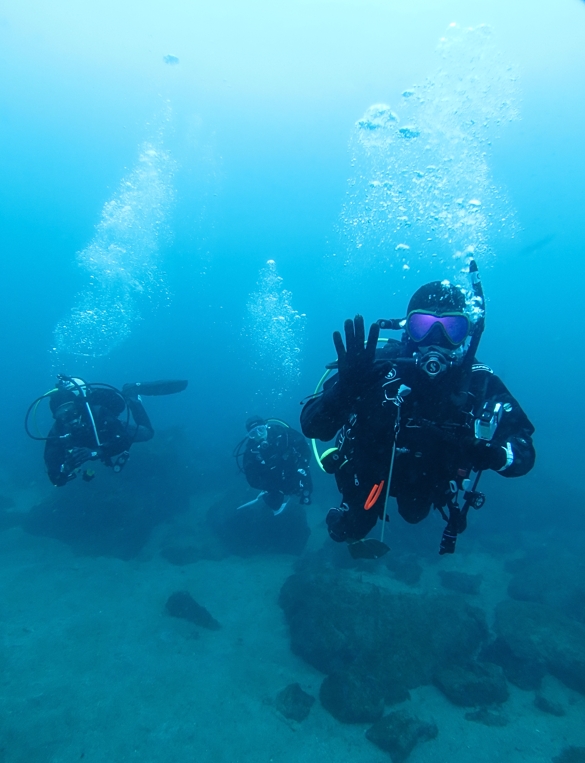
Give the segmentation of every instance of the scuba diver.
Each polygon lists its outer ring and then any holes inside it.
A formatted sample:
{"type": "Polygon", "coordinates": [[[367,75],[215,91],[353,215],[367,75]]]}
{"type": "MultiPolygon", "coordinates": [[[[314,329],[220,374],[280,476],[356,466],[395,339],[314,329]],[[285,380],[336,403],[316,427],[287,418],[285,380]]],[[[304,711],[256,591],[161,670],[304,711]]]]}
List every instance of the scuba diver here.
{"type": "Polygon", "coordinates": [[[475,359],[485,320],[484,298],[475,261],[471,260],[469,290],[446,281],[431,282],[418,289],[410,300],[405,319],[380,320],[372,325],[366,342],[363,316],[345,322],[345,345],[339,331],[332,336],[339,360],[327,367],[338,370],[306,404],[301,415],[302,432],[309,438],[336,442],[319,458],[324,471],[334,474],[342,499],[341,506],[330,510],[325,520],[332,540],[348,543],[352,557],[377,558],[389,550],[383,541],[389,495],[396,498],[400,515],[409,523],[420,523],[434,506],[446,522],[439,553],[454,553],[457,536],[466,529],[469,507],[481,508],[486,497],[476,489],[482,472],[489,469],[509,478],[525,475],[534,466],[533,427],[520,405],[490,368],[475,359]],[[403,330],[401,341],[389,339],[378,349],[380,329],[403,330]],[[382,520],[381,541],[363,538],[382,520]]]}
{"type": "Polygon", "coordinates": [[[311,456],[309,445],[303,436],[284,422],[276,419],[265,420],[258,416],[253,416],[246,421],[247,436],[237,446],[234,454],[250,486],[261,490],[257,498],[237,508],[242,509],[257,504],[260,500],[273,511],[274,515],[280,514],[287,506],[290,496],[297,494],[300,498],[299,503],[306,505],[311,504],[312,482],[309,464],[311,456]]]}
{"type": "MultiPolygon", "coordinates": [[[[121,471],[129,458],[131,445],[136,442],[146,442],[154,436],[154,431],[141,399],[141,395],[154,396],[173,394],[184,390],[189,382],[176,380],[125,384],[121,391],[109,385],[100,383],[86,383],[83,379],[59,375],[55,388],[33,401],[25,416],[25,428],[28,435],[35,440],[45,440],[44,458],[49,478],[54,485],[60,487],[74,479],[86,461],[100,461],[117,472],[121,471]],[[29,419],[32,412],[35,422],[38,405],[47,397],[54,421],[47,437],[36,436],[29,430],[29,419]],[[125,421],[119,417],[126,411],[125,421]]],[[[89,482],[94,476],[93,470],[85,470],[81,477],[89,482]]]]}

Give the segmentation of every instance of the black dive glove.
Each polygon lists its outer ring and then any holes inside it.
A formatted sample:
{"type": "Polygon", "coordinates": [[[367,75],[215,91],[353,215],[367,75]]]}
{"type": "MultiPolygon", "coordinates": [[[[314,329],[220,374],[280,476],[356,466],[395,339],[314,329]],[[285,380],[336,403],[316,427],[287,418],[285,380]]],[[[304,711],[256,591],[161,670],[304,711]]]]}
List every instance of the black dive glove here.
{"type": "Polygon", "coordinates": [[[467,444],[466,451],[466,455],[475,471],[483,471],[491,469],[497,471],[506,465],[506,452],[503,447],[486,441],[473,439],[467,444]]]}
{"type": "Polygon", "coordinates": [[[340,390],[349,395],[353,394],[371,374],[374,367],[375,355],[380,328],[377,323],[372,324],[370,328],[367,343],[365,344],[364,318],[360,315],[356,315],[355,320],[347,319],[344,324],[345,338],[345,347],[340,332],[334,332],[333,339],[338,357],[338,381],[340,390]]]}
{"type": "Polygon", "coordinates": [[[69,451],[61,469],[62,473],[69,474],[81,466],[87,461],[98,458],[98,453],[88,448],[80,447],[75,447],[69,451]]]}

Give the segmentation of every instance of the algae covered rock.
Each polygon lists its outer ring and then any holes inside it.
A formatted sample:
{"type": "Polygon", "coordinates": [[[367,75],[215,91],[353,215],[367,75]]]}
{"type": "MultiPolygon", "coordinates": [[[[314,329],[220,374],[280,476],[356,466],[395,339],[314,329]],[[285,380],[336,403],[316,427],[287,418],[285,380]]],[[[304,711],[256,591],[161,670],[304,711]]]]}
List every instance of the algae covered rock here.
{"type": "Polygon", "coordinates": [[[286,718],[300,722],[306,719],[316,699],[304,691],[298,683],[291,683],[276,696],[275,705],[276,709],[286,718]]]}
{"type": "Polygon", "coordinates": [[[483,707],[475,711],[465,713],[465,720],[476,722],[491,727],[503,727],[509,724],[508,718],[500,712],[494,712],[483,707]]]}
{"type": "Polygon", "coordinates": [[[153,440],[139,444],[121,473],[116,473],[111,469],[96,467],[96,478],[89,484],[81,479],[74,479],[65,489],[52,491],[23,517],[23,530],[33,535],[51,537],[68,544],[79,554],[113,557],[128,560],[136,557],[147,543],[155,527],[188,510],[193,487],[189,458],[192,451],[185,432],[181,430],[170,430],[157,433],[153,440]]]}
{"type": "Polygon", "coordinates": [[[539,604],[521,601],[507,600],[497,605],[495,625],[498,634],[521,664],[544,668],[570,688],[585,694],[585,626],[555,610],[539,604]]]}
{"type": "Polygon", "coordinates": [[[561,703],[555,701],[543,694],[537,694],[534,699],[534,704],[536,708],[545,713],[558,717],[566,716],[566,713],[561,703]]]}
{"type": "Polygon", "coordinates": [[[304,506],[292,501],[283,512],[277,515],[262,501],[238,511],[238,507],[242,502],[241,494],[236,496],[228,492],[222,499],[211,506],[207,513],[207,524],[221,542],[228,553],[244,557],[266,554],[283,554],[300,555],[303,551],[310,535],[310,531],[304,506]]]}
{"type": "Polygon", "coordinates": [[[166,609],[171,616],[187,620],[199,626],[212,630],[217,630],[221,627],[218,621],[211,615],[207,609],[196,602],[189,592],[185,591],[180,591],[172,594],[168,599],[166,603],[166,609]]]}
{"type": "Polygon", "coordinates": [[[545,666],[541,663],[519,657],[502,638],[498,637],[494,641],[483,648],[480,654],[480,660],[494,663],[502,667],[506,678],[509,682],[524,690],[538,690],[547,671],[545,666]]]}
{"type": "Polygon", "coordinates": [[[568,554],[529,558],[517,560],[512,569],[514,576],[509,584],[508,593],[513,599],[538,603],[562,612],[567,616],[585,623],[585,560],[568,554]]]}
{"type": "Polygon", "coordinates": [[[553,763],[585,763],[585,747],[570,746],[565,748],[564,748],[560,754],[552,759],[553,763]]]}
{"type": "Polygon", "coordinates": [[[418,743],[431,740],[437,737],[439,728],[433,723],[424,722],[404,711],[397,711],[385,716],[372,726],[366,733],[367,739],[386,752],[390,754],[393,763],[401,763],[406,760],[414,748],[418,743]]]}
{"type": "Polygon", "coordinates": [[[292,651],[322,672],[328,674],[349,672],[365,680],[374,675],[386,697],[406,697],[407,690],[431,682],[439,667],[454,664],[465,665],[470,661],[487,637],[487,628],[483,611],[471,606],[461,597],[442,595],[395,594],[370,583],[362,582],[349,571],[295,574],[288,578],[281,590],[280,602],[289,626],[292,651]]]}
{"type": "Polygon", "coordinates": [[[481,664],[473,663],[468,666],[454,666],[439,669],[435,676],[435,683],[453,704],[466,707],[472,706],[498,704],[504,703],[508,699],[509,694],[502,668],[492,663],[481,664]]]}
{"type": "Polygon", "coordinates": [[[349,670],[335,672],[324,679],[320,691],[320,699],[325,709],[338,720],[344,723],[363,723],[375,721],[382,717],[384,708],[384,692],[379,682],[370,676],[362,676],[357,672],[349,670]]]}

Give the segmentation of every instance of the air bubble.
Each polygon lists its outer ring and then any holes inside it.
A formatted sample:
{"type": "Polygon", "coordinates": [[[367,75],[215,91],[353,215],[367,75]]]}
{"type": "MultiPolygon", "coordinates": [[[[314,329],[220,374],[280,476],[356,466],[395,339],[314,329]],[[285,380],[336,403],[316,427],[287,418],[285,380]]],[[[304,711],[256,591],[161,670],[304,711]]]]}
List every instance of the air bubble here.
{"type": "Polygon", "coordinates": [[[59,322],[54,331],[56,353],[94,357],[105,356],[130,336],[133,327],[140,318],[145,298],[151,305],[168,295],[160,265],[160,235],[173,198],[171,182],[173,164],[168,153],[150,143],[145,143],[141,149],[137,164],[129,176],[121,181],[117,194],[105,204],[93,238],[86,248],[77,254],[78,265],[88,276],[88,285],[78,293],[68,317],[59,322]]]}
{"type": "Polygon", "coordinates": [[[448,258],[456,251],[466,252],[470,247],[485,259],[489,252],[491,233],[503,231],[512,236],[515,231],[515,215],[502,190],[494,185],[489,164],[491,142],[503,125],[517,118],[516,99],[516,78],[513,70],[502,58],[494,43],[491,29],[486,26],[464,29],[452,24],[439,44],[440,68],[422,84],[403,91],[399,109],[395,112],[388,104],[378,103],[371,106],[355,124],[351,145],[353,176],[348,183],[347,199],[340,216],[340,230],[346,250],[345,262],[362,268],[368,260],[399,264],[394,253],[405,243],[421,260],[440,255],[448,258]]]}
{"type": "Polygon", "coordinates": [[[282,278],[278,275],[275,261],[270,258],[260,272],[256,290],[249,296],[247,307],[246,333],[254,349],[257,359],[257,365],[263,374],[269,378],[269,386],[279,397],[294,383],[298,382],[300,375],[300,355],[302,349],[306,315],[295,310],[292,306],[292,293],[284,288],[282,278]]]}

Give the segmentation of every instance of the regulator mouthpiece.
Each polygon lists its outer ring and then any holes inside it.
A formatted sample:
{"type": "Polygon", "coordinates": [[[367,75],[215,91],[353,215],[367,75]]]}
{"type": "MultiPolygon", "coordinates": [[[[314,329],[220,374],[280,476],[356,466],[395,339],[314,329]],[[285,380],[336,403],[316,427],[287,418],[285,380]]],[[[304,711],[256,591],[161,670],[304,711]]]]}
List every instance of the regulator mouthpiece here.
{"type": "Polygon", "coordinates": [[[435,378],[448,369],[451,366],[440,352],[432,350],[426,353],[419,358],[417,364],[430,378],[435,378]]]}

